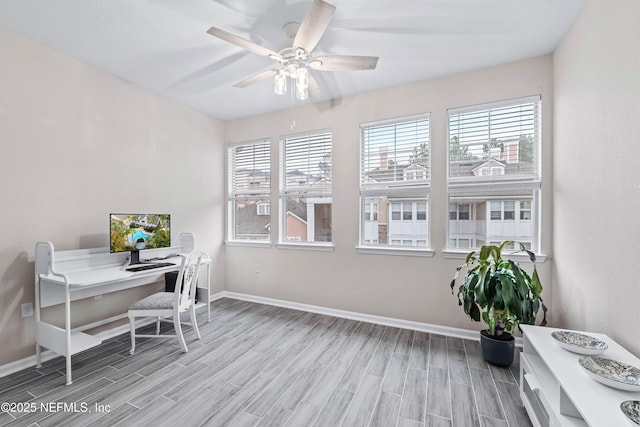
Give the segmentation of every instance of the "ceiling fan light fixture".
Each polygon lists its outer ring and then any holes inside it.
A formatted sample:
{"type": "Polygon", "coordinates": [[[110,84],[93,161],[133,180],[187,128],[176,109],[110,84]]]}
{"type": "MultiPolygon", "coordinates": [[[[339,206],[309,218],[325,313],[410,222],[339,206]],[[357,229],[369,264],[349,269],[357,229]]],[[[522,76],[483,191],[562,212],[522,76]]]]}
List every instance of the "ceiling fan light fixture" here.
{"type": "Polygon", "coordinates": [[[308,97],[308,87],[305,87],[300,85],[296,85],[296,91],[295,89],[296,95],[296,99],[301,100],[306,100],[308,97]]]}
{"type": "Polygon", "coordinates": [[[287,80],[286,75],[283,71],[279,71],[274,77],[274,93],[277,95],[282,95],[286,94],[287,90],[287,80]]]}
{"type": "Polygon", "coordinates": [[[303,66],[298,68],[297,68],[295,76],[296,80],[296,86],[299,87],[306,89],[308,88],[309,84],[308,70],[303,66]]]}

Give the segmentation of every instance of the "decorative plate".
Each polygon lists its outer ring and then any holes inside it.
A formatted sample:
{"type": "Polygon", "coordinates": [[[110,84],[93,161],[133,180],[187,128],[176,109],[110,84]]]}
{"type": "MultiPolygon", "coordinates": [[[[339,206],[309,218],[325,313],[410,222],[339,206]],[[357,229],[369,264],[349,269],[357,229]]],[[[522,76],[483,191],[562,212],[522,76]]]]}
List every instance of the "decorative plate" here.
{"type": "Polygon", "coordinates": [[[640,369],[630,365],[610,359],[599,357],[589,356],[579,357],[579,363],[587,372],[592,378],[601,383],[617,389],[632,391],[640,391],[640,369]]]}
{"type": "Polygon", "coordinates": [[[589,355],[597,355],[602,353],[607,350],[608,346],[605,342],[593,337],[586,335],[569,331],[554,331],[551,335],[558,343],[562,348],[575,353],[589,355]]]}
{"type": "Polygon", "coordinates": [[[636,424],[640,426],[640,401],[634,400],[630,400],[621,402],[620,407],[623,413],[632,421],[636,424]]]}

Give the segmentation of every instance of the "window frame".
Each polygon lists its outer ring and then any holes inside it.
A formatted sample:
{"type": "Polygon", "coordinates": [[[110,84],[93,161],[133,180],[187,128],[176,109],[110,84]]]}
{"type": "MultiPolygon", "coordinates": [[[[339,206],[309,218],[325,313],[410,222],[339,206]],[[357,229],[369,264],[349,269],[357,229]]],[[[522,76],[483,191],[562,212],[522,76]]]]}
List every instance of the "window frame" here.
{"type": "MultiPolygon", "coordinates": [[[[358,253],[422,256],[434,256],[434,251],[430,248],[431,240],[431,223],[432,219],[431,204],[431,172],[432,168],[431,113],[422,113],[414,115],[364,123],[360,124],[359,205],[359,242],[356,248],[358,253]],[[423,144],[427,145],[428,162],[426,166],[421,163],[408,163],[407,168],[414,166],[424,167],[424,170],[414,169],[393,172],[394,178],[384,182],[372,182],[368,173],[371,169],[372,158],[376,154],[371,154],[377,145],[369,145],[365,136],[365,132],[388,126],[395,132],[404,124],[410,126],[412,122],[416,122],[416,126],[425,126],[421,121],[426,121],[426,140],[419,138],[407,145],[414,144],[415,156],[423,156],[424,151],[423,144]],[[381,245],[377,237],[373,239],[366,235],[365,230],[368,220],[365,216],[367,210],[366,205],[378,203],[378,212],[386,211],[388,231],[391,227],[392,222],[410,222],[425,223],[426,238],[422,235],[392,237],[389,233],[387,243],[381,245]],[[404,219],[404,203],[412,204],[411,219],[404,219]],[[426,208],[424,219],[417,220],[418,212],[417,207],[421,202],[426,208]],[[422,242],[426,240],[425,246],[405,246],[407,239],[422,242]],[[399,219],[393,220],[393,206],[396,202],[400,206],[399,219]],[[377,199],[393,197],[385,203],[389,205],[385,208],[377,199]],[[396,245],[392,244],[393,239],[400,242],[396,245]]],[[[395,156],[403,151],[396,150],[397,135],[393,134],[393,149],[388,152],[390,156],[389,163],[390,170],[395,164],[395,156]]]]}
{"type": "MultiPolygon", "coordinates": [[[[279,139],[279,179],[278,212],[279,231],[277,248],[290,249],[332,251],[334,247],[332,234],[331,241],[326,242],[320,241],[305,241],[292,238],[286,239],[287,229],[286,225],[289,212],[286,208],[288,199],[298,198],[325,202],[331,205],[331,217],[329,228],[332,229],[333,219],[333,174],[324,182],[329,184],[314,188],[310,185],[303,185],[289,184],[287,178],[287,142],[296,143],[304,140],[321,139],[324,143],[328,140],[330,160],[330,169],[333,169],[333,134],[331,128],[300,133],[283,135],[279,139]]],[[[306,184],[305,180],[298,180],[296,184],[306,184]]],[[[307,212],[307,223],[309,220],[309,212],[307,212]]],[[[311,216],[315,218],[315,211],[311,216]]],[[[309,232],[307,227],[307,236],[309,232]]]]}
{"type": "Polygon", "coordinates": [[[272,175],[271,152],[272,146],[270,138],[260,138],[253,140],[227,144],[227,194],[226,201],[227,205],[225,243],[230,245],[263,246],[272,246],[272,238],[271,227],[269,227],[267,236],[263,239],[238,238],[235,225],[236,219],[236,202],[255,202],[253,209],[257,216],[268,216],[271,224],[271,214],[263,215],[258,214],[258,206],[267,201],[271,205],[272,175]],[[250,148],[254,150],[261,149],[265,159],[259,158],[257,163],[254,157],[253,167],[255,171],[256,164],[266,166],[265,173],[268,178],[268,187],[255,186],[257,181],[246,179],[248,187],[240,190],[236,186],[237,178],[236,174],[237,166],[236,158],[238,148],[250,148]]]}
{"type": "MultiPolygon", "coordinates": [[[[531,96],[452,109],[448,109],[447,136],[447,216],[445,257],[458,258],[462,252],[467,253],[461,249],[450,247],[449,242],[465,237],[452,234],[451,225],[451,204],[469,203],[464,200],[478,199],[490,203],[500,200],[500,219],[492,220],[491,215],[492,209],[487,209],[486,216],[483,220],[487,222],[487,228],[490,221],[504,222],[504,201],[516,201],[513,211],[514,218],[506,220],[512,223],[522,221],[531,223],[531,244],[537,254],[541,250],[541,206],[542,168],[542,99],[540,95],[531,96]],[[514,107],[528,104],[534,104],[531,111],[533,128],[532,134],[533,148],[532,170],[521,174],[508,174],[477,176],[455,176],[451,171],[452,161],[451,155],[453,134],[451,130],[452,122],[452,116],[460,114],[489,111],[496,109],[514,107]],[[519,206],[524,197],[530,202],[530,220],[520,220],[519,206]]],[[[487,161],[482,167],[487,167],[491,170],[496,167],[488,163],[493,158],[493,153],[489,153],[487,161]]],[[[490,129],[495,124],[487,114],[487,125],[490,129]]],[[[513,150],[505,150],[505,154],[510,159],[514,156],[513,150]]],[[[499,137],[495,141],[502,142],[499,137]]],[[[517,149],[515,155],[521,152],[517,149]]],[[[508,164],[512,160],[505,160],[508,164]]],[[[527,132],[520,135],[529,135],[527,132]]],[[[481,220],[476,217],[476,221],[481,220]]]]}

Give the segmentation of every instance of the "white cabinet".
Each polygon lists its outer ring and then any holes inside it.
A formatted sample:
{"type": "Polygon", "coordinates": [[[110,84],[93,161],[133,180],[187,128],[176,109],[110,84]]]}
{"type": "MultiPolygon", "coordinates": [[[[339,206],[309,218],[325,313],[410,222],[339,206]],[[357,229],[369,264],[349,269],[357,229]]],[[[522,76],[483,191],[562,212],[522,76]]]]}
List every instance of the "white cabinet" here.
{"type": "MultiPolygon", "coordinates": [[[[541,427],[571,426],[612,427],[633,425],[620,410],[620,403],[626,400],[640,400],[640,392],[631,392],[614,389],[593,380],[579,364],[578,359],[583,356],[565,350],[552,338],[551,333],[560,329],[525,325],[521,325],[523,332],[523,348],[520,365],[520,392],[523,403],[534,426],[541,427]]],[[[606,335],[584,332],[584,334],[600,339],[608,344],[608,348],[601,356],[622,362],[640,368],[640,360],[622,347],[606,335]]]]}

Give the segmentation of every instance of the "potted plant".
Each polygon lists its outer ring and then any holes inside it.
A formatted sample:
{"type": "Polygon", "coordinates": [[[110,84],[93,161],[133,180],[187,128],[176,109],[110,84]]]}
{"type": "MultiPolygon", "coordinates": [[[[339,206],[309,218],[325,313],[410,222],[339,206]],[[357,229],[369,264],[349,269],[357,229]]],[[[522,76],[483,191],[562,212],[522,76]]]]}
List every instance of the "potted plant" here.
{"type": "Polygon", "coordinates": [[[528,250],[521,242],[505,241],[500,246],[490,245],[481,246],[479,252],[473,251],[466,256],[465,263],[458,267],[450,284],[453,295],[456,280],[462,270],[466,269],[465,281],[459,286],[457,294],[458,303],[474,321],[484,321],[489,329],[481,331],[481,346],[484,357],[489,363],[500,366],[509,366],[513,361],[515,341],[511,333],[520,323],[534,324],[539,308],[543,309],[543,319],[541,325],[546,325],[546,308],[540,295],[542,288],[535,266],[535,254],[528,250]],[[516,252],[526,252],[534,265],[531,276],[514,261],[502,258],[502,252],[506,246],[513,243],[521,248],[516,252]]]}

